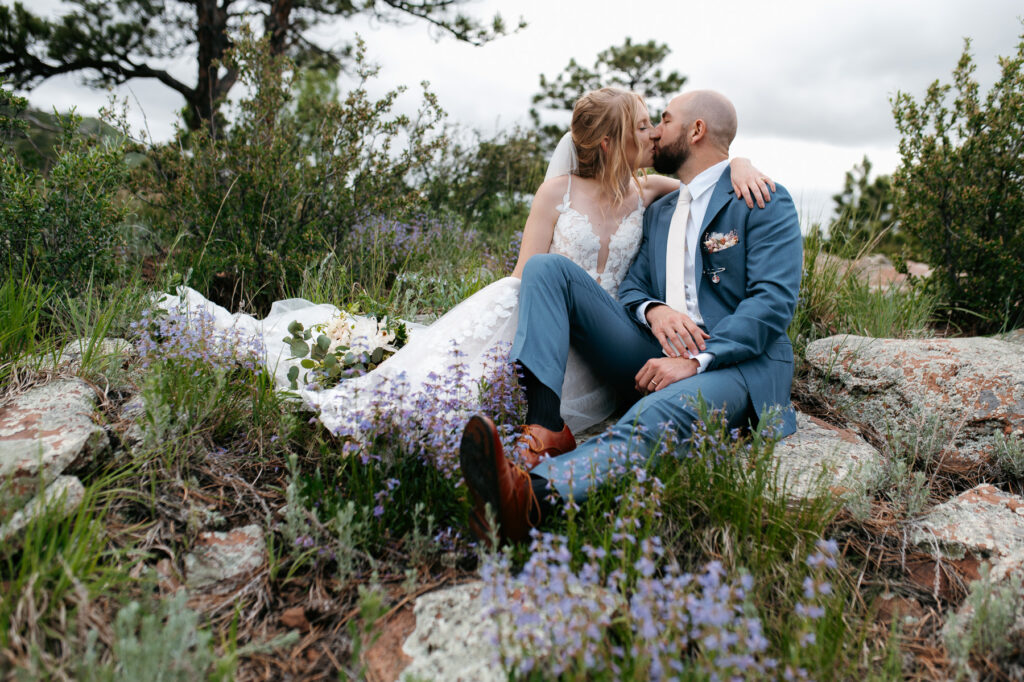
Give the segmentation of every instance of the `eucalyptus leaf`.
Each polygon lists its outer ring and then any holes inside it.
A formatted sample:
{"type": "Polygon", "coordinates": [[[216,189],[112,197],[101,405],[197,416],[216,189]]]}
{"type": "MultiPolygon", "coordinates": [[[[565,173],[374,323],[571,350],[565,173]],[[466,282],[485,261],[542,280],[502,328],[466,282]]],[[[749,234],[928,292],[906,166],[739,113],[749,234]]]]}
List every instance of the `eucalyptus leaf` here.
{"type": "Polygon", "coordinates": [[[304,358],[300,363],[303,368],[307,369],[311,369],[315,368],[316,364],[314,361],[308,358],[304,358]]]}
{"type": "Polygon", "coordinates": [[[382,361],[384,357],[384,349],[379,347],[372,352],[370,359],[374,365],[379,365],[382,361]]]}
{"type": "Polygon", "coordinates": [[[287,331],[291,334],[296,335],[303,331],[303,326],[300,322],[296,321],[292,321],[287,327],[287,331]]]}
{"type": "Polygon", "coordinates": [[[307,356],[309,352],[309,347],[304,341],[297,339],[292,339],[289,343],[291,353],[293,357],[301,358],[307,356]]]}

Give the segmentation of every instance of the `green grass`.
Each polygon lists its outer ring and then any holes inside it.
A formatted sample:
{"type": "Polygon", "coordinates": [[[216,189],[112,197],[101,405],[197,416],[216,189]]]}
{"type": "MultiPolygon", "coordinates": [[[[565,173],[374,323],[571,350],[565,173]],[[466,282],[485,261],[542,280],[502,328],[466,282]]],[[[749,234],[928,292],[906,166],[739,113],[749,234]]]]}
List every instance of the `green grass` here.
{"type": "Polygon", "coordinates": [[[858,276],[854,268],[845,268],[842,259],[853,261],[868,255],[872,244],[831,244],[814,232],[804,240],[804,274],[801,284],[800,301],[788,331],[799,364],[807,345],[817,339],[837,334],[852,334],[881,338],[907,338],[926,334],[938,305],[935,295],[920,283],[912,281],[902,286],[894,284],[875,289],[858,276]]]}

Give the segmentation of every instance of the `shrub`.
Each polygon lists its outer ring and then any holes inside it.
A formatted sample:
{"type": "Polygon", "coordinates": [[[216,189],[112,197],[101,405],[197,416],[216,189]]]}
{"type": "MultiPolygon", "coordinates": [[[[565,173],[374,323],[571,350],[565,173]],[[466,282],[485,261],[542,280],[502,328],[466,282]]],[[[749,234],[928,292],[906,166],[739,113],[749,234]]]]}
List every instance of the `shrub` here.
{"type": "Polygon", "coordinates": [[[415,119],[393,113],[401,88],[374,100],[368,95],[367,82],[377,74],[377,68],[366,63],[361,44],[354,65],[360,82],[339,101],[335,89],[321,79],[304,80],[287,58],[270,54],[265,42],[245,35],[237,41],[227,61],[249,93],[238,104],[234,121],[223,137],[202,130],[179,134],[178,142],[153,150],[151,166],[137,176],[145,195],[156,204],[165,239],[180,238],[173,263],[182,269],[194,268],[191,285],[207,290],[209,297],[227,306],[251,305],[259,309],[299,288],[304,269],[340,248],[352,226],[373,215],[406,216],[424,203],[405,180],[445,145],[444,137],[433,133],[444,114],[428,91],[415,119]]]}
{"type": "Polygon", "coordinates": [[[1024,122],[1024,35],[1015,56],[1000,58],[1002,74],[982,101],[967,40],[951,84],[932,83],[921,103],[902,91],[893,99],[893,111],[899,133],[902,162],[893,179],[897,192],[896,209],[906,230],[918,239],[936,271],[933,276],[953,320],[987,332],[1024,323],[1024,138],[1020,135],[1024,122]],[[946,102],[953,91],[951,107],[946,102]]]}
{"type": "MultiPolygon", "coordinates": [[[[122,243],[122,226],[128,208],[119,193],[127,177],[124,141],[102,141],[77,134],[81,118],[73,115],[59,118],[61,133],[56,151],[56,159],[46,176],[24,167],[14,154],[7,151],[0,157],[0,266],[16,272],[32,271],[41,282],[55,285],[69,293],[76,293],[89,281],[108,281],[118,275],[117,249],[122,243]]],[[[5,137],[21,129],[15,117],[24,109],[24,101],[1,90],[0,107],[9,110],[15,118],[5,115],[0,120],[0,136],[5,137]]]]}

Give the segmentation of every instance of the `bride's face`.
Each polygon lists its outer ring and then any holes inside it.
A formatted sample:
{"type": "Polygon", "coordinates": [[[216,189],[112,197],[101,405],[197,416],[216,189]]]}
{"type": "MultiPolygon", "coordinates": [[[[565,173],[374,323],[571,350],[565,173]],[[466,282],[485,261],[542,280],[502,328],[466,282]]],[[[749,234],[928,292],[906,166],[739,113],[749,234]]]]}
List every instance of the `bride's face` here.
{"type": "Polygon", "coordinates": [[[650,133],[653,128],[646,107],[638,101],[637,106],[637,116],[636,141],[630,143],[627,152],[632,159],[639,150],[639,159],[638,168],[649,168],[653,163],[653,143],[650,137],[650,133]],[[639,142],[639,149],[635,148],[639,142]]]}

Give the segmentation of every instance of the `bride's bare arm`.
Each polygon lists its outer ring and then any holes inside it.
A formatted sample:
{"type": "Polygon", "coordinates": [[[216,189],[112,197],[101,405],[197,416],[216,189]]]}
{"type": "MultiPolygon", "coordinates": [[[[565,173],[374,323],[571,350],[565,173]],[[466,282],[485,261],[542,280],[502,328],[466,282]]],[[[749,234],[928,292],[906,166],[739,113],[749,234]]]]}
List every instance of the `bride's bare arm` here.
{"type": "Polygon", "coordinates": [[[516,266],[512,273],[513,277],[520,278],[527,261],[534,255],[549,251],[558,214],[557,208],[565,191],[568,180],[565,176],[551,178],[543,183],[534,196],[529,215],[523,230],[523,237],[516,266]]]}
{"type": "Polygon", "coordinates": [[[640,180],[643,188],[643,197],[644,205],[647,206],[658,198],[680,188],[680,182],[678,178],[674,177],[651,174],[640,180]]]}
{"type": "MultiPolygon", "coordinates": [[[[755,201],[759,208],[764,208],[765,202],[770,201],[769,187],[772,192],[776,191],[776,185],[768,176],[753,166],[748,158],[738,157],[731,160],[730,165],[733,188],[737,195],[746,201],[748,207],[753,208],[755,201]]],[[[647,176],[642,182],[645,206],[662,196],[679,188],[679,182],[678,178],[651,174],[647,176]]]]}
{"type": "Polygon", "coordinates": [[[750,160],[742,157],[737,157],[730,161],[731,179],[734,190],[738,196],[744,199],[750,209],[756,201],[759,208],[765,208],[765,202],[771,201],[768,187],[772,192],[776,191],[776,185],[768,176],[753,166],[750,160]]]}

